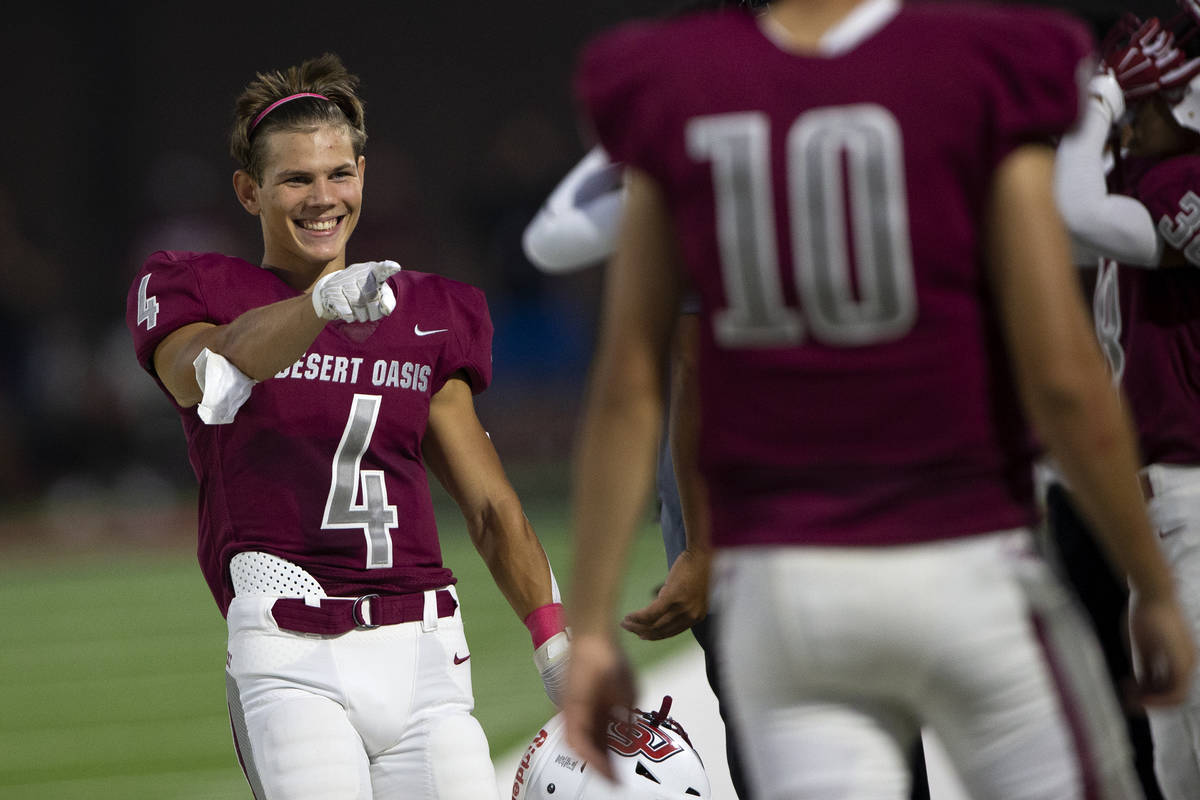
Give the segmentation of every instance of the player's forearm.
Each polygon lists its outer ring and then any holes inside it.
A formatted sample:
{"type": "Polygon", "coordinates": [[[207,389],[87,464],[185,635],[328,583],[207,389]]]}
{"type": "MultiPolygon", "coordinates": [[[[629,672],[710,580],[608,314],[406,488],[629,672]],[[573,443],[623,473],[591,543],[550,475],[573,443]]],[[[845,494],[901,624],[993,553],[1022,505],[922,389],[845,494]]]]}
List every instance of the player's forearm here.
{"type": "Polygon", "coordinates": [[[532,527],[514,499],[513,503],[490,509],[473,522],[468,519],[468,529],[477,550],[487,566],[498,588],[519,618],[524,619],[530,612],[553,601],[550,569],[547,557],[532,527]]]}
{"type": "Polygon", "coordinates": [[[1126,574],[1142,596],[1154,599],[1169,596],[1175,592],[1169,569],[1154,539],[1135,476],[1139,463],[1131,422],[1102,371],[1097,371],[1088,390],[1081,385],[1077,391],[1031,402],[1031,410],[1037,427],[1078,502],[1116,567],[1126,574]]]}
{"type": "Polygon", "coordinates": [[[196,378],[194,361],[204,348],[224,357],[252,380],[264,380],[273,376],[299,358],[324,326],[325,322],[316,316],[310,298],[306,295],[247,311],[229,324],[217,326],[201,323],[185,326],[164,339],[155,353],[155,370],[181,406],[190,407],[200,402],[202,394],[196,378]]]}
{"type": "Polygon", "coordinates": [[[629,544],[643,514],[652,481],[661,416],[661,397],[621,397],[611,384],[595,394],[589,402],[574,471],[573,490],[574,563],[569,614],[573,629],[582,633],[606,633],[612,630],[618,594],[629,544]]]}
{"type": "Polygon", "coordinates": [[[213,339],[216,346],[209,349],[222,354],[248,376],[256,380],[264,380],[273,376],[302,356],[327,323],[315,314],[310,296],[305,295],[248,311],[227,325],[214,329],[213,339]]]}
{"type": "Polygon", "coordinates": [[[1052,158],[1044,148],[1029,146],[1013,153],[997,169],[989,215],[989,275],[1002,318],[1016,382],[1033,426],[1061,470],[1116,565],[1149,597],[1171,592],[1169,574],[1154,541],[1135,477],[1139,464],[1132,425],[1111,383],[1079,293],[1076,273],[1069,265],[1068,239],[1056,213],[1051,186],[1052,158]]]}

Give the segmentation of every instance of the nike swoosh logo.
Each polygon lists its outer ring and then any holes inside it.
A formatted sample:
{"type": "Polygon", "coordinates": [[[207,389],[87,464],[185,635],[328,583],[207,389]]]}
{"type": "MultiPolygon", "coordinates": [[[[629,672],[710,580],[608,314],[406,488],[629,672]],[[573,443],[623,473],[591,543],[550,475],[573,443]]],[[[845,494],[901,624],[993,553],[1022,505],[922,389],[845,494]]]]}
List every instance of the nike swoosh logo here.
{"type": "Polygon", "coordinates": [[[448,331],[448,329],[422,330],[418,324],[414,326],[414,333],[418,336],[425,336],[448,331]]]}
{"type": "Polygon", "coordinates": [[[460,665],[470,659],[470,655],[469,652],[466,656],[460,657],[456,653],[453,659],[453,663],[456,665],[460,665]]]}

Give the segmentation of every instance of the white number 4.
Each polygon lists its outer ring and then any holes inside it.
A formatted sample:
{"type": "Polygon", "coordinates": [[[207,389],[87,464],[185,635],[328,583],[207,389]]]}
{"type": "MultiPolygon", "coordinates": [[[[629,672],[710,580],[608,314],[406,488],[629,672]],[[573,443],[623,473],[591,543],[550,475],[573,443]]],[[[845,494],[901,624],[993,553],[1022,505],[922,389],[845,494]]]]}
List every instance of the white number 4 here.
{"type": "Polygon", "coordinates": [[[147,287],[151,274],[146,274],[140,281],[138,292],[138,309],[137,324],[146,323],[147,330],[152,329],[156,324],[159,306],[156,296],[147,296],[147,287]]]}
{"type": "Polygon", "coordinates": [[[388,504],[383,470],[360,470],[360,462],[369,446],[377,420],[381,396],[356,394],[345,429],[334,458],[330,489],[322,522],[322,529],[361,529],[366,540],[367,552],[366,568],[372,569],[392,567],[392,543],[389,530],[398,526],[397,507],[388,504]]]}

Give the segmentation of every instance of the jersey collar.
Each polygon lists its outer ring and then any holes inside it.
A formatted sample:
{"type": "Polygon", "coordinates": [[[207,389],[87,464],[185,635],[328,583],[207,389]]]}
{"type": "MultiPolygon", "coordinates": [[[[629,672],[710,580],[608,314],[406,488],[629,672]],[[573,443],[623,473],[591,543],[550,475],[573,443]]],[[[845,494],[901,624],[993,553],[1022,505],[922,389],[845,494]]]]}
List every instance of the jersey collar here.
{"type": "Polygon", "coordinates": [[[888,23],[900,10],[900,0],[867,0],[860,4],[846,17],[823,35],[818,46],[821,54],[832,57],[844,54],[869,38],[888,23]]]}

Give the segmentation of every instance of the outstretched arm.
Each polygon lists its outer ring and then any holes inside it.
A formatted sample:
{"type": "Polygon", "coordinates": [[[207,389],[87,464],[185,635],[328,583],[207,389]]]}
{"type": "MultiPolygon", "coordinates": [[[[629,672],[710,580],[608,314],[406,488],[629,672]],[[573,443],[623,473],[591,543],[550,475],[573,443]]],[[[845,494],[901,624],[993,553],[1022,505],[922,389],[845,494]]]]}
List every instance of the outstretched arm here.
{"type": "Polygon", "coordinates": [[[327,321],[316,316],[309,296],[305,295],[248,311],[229,324],[193,323],[180,328],[164,338],[155,351],[154,363],[156,374],[182,407],[192,407],[201,401],[202,393],[197,380],[194,362],[203,349],[221,354],[248,378],[259,382],[271,377],[299,358],[324,327],[327,321]]]}
{"type": "Polygon", "coordinates": [[[401,268],[394,262],[361,262],[327,274],[314,284],[311,293],[246,311],[228,324],[220,325],[202,322],[185,325],[165,337],[155,349],[154,370],[180,406],[191,407],[202,401],[203,393],[197,379],[195,360],[205,350],[218,354],[250,381],[262,381],[273,376],[298,359],[330,320],[339,319],[349,322],[376,320],[389,314],[395,306],[394,294],[385,281],[401,268]]]}
{"type": "Polygon", "coordinates": [[[613,777],[605,746],[606,723],[614,706],[630,708],[634,700],[632,677],[615,642],[614,614],[617,594],[629,543],[643,516],[653,478],[663,410],[663,380],[671,334],[677,321],[681,279],[680,258],[665,201],[657,182],[638,170],[627,172],[627,196],[616,253],[607,270],[600,338],[587,394],[582,432],[574,467],[573,490],[574,568],[568,613],[574,632],[566,705],[569,744],[605,776],[613,777]]]}

